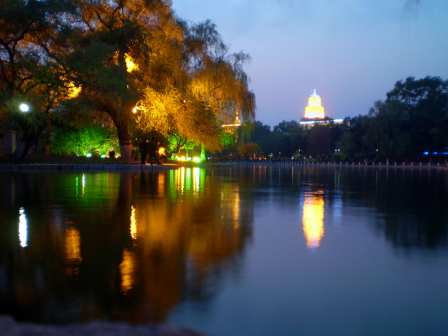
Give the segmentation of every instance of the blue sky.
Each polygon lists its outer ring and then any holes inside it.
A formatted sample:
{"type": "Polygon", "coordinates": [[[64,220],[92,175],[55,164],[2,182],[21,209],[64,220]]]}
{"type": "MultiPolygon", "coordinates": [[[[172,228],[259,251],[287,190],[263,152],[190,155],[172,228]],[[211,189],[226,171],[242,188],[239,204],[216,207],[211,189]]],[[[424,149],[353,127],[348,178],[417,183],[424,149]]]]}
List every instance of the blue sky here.
{"type": "Polygon", "coordinates": [[[327,116],[338,118],[366,114],[376,100],[384,100],[386,93],[392,89],[396,81],[412,76],[420,78],[430,75],[448,79],[448,0],[421,0],[419,6],[407,6],[408,0],[230,0],[223,1],[210,0],[172,0],[176,15],[185,20],[196,23],[210,19],[215,23],[224,41],[231,46],[231,52],[245,51],[253,60],[244,68],[251,79],[250,88],[256,94],[257,106],[257,120],[274,127],[283,120],[298,120],[303,117],[308,98],[314,87],[320,96],[327,116]]]}

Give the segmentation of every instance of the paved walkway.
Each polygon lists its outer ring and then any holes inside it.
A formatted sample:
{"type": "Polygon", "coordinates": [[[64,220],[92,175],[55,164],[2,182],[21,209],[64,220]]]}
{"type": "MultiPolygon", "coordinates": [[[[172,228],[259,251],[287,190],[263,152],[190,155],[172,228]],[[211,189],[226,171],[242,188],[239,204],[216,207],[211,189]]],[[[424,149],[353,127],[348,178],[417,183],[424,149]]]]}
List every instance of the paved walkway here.
{"type": "Polygon", "coordinates": [[[5,315],[0,317],[0,335],[3,336],[88,336],[163,336],[206,336],[206,334],[200,333],[186,329],[177,328],[160,325],[148,325],[133,326],[123,323],[93,322],[85,324],[79,324],[64,326],[46,326],[27,323],[18,323],[9,316],[5,315]]]}

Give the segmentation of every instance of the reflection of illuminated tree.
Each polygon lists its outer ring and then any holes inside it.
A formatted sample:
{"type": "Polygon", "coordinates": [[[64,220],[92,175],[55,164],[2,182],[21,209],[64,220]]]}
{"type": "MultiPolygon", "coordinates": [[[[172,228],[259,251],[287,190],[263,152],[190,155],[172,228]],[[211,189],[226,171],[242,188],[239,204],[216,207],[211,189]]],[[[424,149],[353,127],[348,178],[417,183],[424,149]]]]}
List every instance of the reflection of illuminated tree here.
{"type": "MultiPolygon", "coordinates": [[[[32,205],[25,204],[29,227],[29,236],[27,249],[20,248],[18,233],[19,212],[8,221],[8,226],[0,225],[1,237],[15,237],[15,241],[2,239],[6,243],[0,247],[0,265],[6,265],[7,280],[7,296],[0,292],[0,299],[7,304],[0,312],[12,314],[17,318],[45,322],[67,322],[96,319],[124,320],[135,323],[164,320],[171,309],[188,295],[203,299],[205,293],[212,293],[207,286],[224,268],[219,265],[235,259],[243,250],[245,241],[250,232],[245,221],[246,216],[240,214],[239,188],[220,190],[221,181],[210,178],[209,173],[196,168],[158,174],[149,172],[113,174],[102,173],[90,174],[68,174],[53,176],[47,180],[21,174],[20,183],[15,183],[16,197],[3,204],[8,206],[30,194],[34,194],[46,185],[47,194],[32,205]],[[8,232],[10,222],[15,224],[15,232],[8,232]]],[[[0,214],[5,211],[0,204],[0,214]]]]}
{"type": "MultiPolygon", "coordinates": [[[[189,294],[200,300],[208,290],[205,286],[210,282],[211,271],[220,269],[219,265],[236,257],[241,253],[248,230],[240,229],[240,225],[244,228],[246,224],[240,223],[239,210],[239,198],[238,189],[227,192],[220,192],[219,186],[212,185],[213,181],[205,176],[206,171],[196,169],[181,169],[172,173],[170,180],[175,183],[168,188],[177,190],[171,200],[164,198],[151,199],[136,203],[136,217],[138,237],[138,244],[144,254],[143,265],[145,270],[154,270],[154,272],[145,272],[145,276],[150,277],[143,282],[147,285],[151,283],[158,288],[158,299],[151,297],[152,302],[160,302],[158,307],[167,310],[182,297],[189,294]],[[163,306],[164,301],[171,297],[173,301],[170,305],[163,306]],[[173,284],[167,283],[166,279],[177,279],[173,284]],[[181,292],[178,291],[180,285],[185,289],[181,292]],[[189,199],[193,204],[181,200],[189,199]],[[173,293],[177,293],[177,297],[173,297],[173,293]],[[154,273],[160,276],[153,277],[154,273]]],[[[160,174],[159,179],[166,176],[160,174]]],[[[152,295],[157,292],[149,291],[152,295]]]]}

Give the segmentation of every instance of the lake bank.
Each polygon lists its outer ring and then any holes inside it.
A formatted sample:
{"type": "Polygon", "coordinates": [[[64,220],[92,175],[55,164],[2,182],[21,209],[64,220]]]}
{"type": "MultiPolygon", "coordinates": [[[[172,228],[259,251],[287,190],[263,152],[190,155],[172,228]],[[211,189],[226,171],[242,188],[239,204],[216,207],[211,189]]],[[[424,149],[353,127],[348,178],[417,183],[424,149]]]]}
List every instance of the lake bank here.
{"type": "Polygon", "coordinates": [[[92,322],[84,324],[77,324],[62,326],[57,326],[41,325],[29,323],[18,323],[11,316],[4,315],[0,317],[0,335],[5,336],[39,336],[43,335],[48,336],[55,336],[64,335],[69,336],[86,335],[117,336],[133,335],[134,336],[206,336],[206,334],[200,333],[187,329],[177,328],[168,326],[151,324],[135,326],[123,323],[101,322],[92,322]]]}

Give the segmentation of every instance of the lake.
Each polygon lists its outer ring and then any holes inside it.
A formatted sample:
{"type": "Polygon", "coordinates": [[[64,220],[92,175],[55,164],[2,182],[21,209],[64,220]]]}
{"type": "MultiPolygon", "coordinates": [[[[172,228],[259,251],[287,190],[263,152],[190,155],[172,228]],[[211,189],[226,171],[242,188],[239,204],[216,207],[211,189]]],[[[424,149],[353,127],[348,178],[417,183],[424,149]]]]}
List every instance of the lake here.
{"type": "Polygon", "coordinates": [[[0,314],[9,314],[18,320],[50,324],[78,323],[95,320],[118,321],[139,324],[154,322],[189,328],[218,336],[313,335],[448,335],[448,170],[422,168],[320,167],[230,166],[218,168],[189,168],[160,172],[0,172],[0,314]]]}

